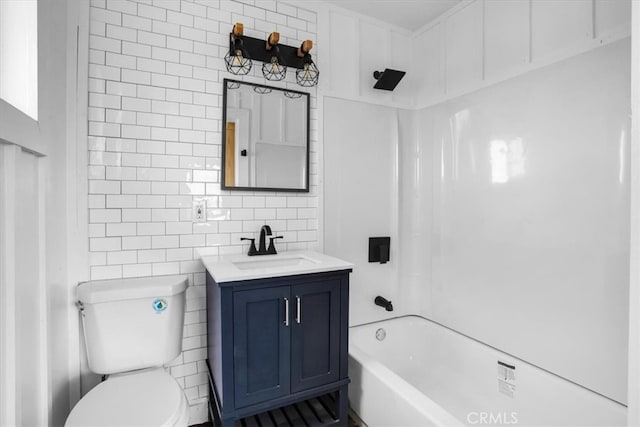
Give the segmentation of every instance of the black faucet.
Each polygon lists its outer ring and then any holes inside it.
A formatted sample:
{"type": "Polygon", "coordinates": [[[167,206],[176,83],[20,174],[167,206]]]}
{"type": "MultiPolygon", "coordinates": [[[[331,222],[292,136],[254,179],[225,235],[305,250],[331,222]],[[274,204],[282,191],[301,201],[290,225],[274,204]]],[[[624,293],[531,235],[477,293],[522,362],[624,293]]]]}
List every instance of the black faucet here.
{"type": "Polygon", "coordinates": [[[266,240],[266,236],[272,236],[272,231],[269,225],[263,225],[260,230],[259,245],[258,249],[256,249],[255,242],[255,238],[242,238],[239,240],[243,240],[252,241],[248,252],[248,256],[263,255],[273,254],[277,254],[277,252],[274,244],[274,240],[283,238],[283,236],[278,236],[270,237],[269,245],[267,249],[266,240]]]}
{"type": "Polygon", "coordinates": [[[376,296],[374,303],[379,306],[383,307],[387,311],[393,311],[393,309],[392,302],[388,300],[381,296],[376,296]]]}
{"type": "Polygon", "coordinates": [[[266,246],[266,236],[270,236],[272,235],[272,231],[269,225],[263,225],[260,230],[259,247],[258,251],[258,255],[268,254],[268,252],[266,246]]]}

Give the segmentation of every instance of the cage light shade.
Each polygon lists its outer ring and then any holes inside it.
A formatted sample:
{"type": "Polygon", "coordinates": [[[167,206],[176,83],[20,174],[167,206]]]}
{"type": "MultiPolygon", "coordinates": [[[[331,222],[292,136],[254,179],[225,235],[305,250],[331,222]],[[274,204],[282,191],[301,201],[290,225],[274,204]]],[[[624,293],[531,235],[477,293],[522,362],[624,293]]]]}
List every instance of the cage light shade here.
{"type": "Polygon", "coordinates": [[[255,92],[262,95],[271,93],[272,91],[272,89],[268,87],[261,86],[258,86],[254,87],[254,92],[255,92]]]}
{"type": "Polygon", "coordinates": [[[302,97],[302,93],[298,92],[284,91],[284,96],[291,99],[298,99],[302,97]]]}
{"type": "Polygon", "coordinates": [[[227,71],[235,75],[245,75],[249,73],[252,67],[252,60],[248,56],[244,48],[240,39],[235,39],[234,42],[233,48],[228,51],[224,58],[227,71]]]}
{"type": "Polygon", "coordinates": [[[319,71],[317,67],[308,54],[307,56],[302,69],[296,70],[296,80],[299,85],[304,87],[308,87],[317,86],[319,79],[319,71]]]}
{"type": "Polygon", "coordinates": [[[271,63],[263,63],[262,67],[262,71],[263,75],[266,80],[275,81],[280,81],[285,79],[286,75],[287,67],[281,63],[281,61],[275,56],[271,58],[271,63]]]}
{"type": "Polygon", "coordinates": [[[227,88],[230,89],[238,89],[240,86],[240,82],[234,81],[228,81],[227,84],[227,88]]]}

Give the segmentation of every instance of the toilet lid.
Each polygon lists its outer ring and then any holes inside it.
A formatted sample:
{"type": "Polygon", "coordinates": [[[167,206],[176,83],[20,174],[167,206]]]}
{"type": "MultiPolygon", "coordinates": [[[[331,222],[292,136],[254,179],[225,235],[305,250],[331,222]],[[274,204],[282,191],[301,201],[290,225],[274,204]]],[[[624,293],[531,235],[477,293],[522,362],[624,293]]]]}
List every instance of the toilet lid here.
{"type": "Polygon", "coordinates": [[[66,427],[79,426],[173,426],[183,417],[187,410],[186,399],[182,390],[173,377],[161,369],[136,373],[113,376],[98,385],[85,395],[72,410],[65,425],[66,427]]]}

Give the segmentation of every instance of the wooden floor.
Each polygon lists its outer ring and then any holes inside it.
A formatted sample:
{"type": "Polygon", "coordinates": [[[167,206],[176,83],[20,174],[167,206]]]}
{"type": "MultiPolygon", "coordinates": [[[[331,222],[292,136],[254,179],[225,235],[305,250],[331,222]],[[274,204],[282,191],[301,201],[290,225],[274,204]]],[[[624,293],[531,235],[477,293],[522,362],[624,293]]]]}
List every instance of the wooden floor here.
{"type": "MultiPolygon", "coordinates": [[[[247,417],[235,422],[235,427],[314,427],[329,426],[337,423],[337,415],[335,409],[336,405],[335,398],[332,394],[328,394],[319,397],[313,398],[284,407],[247,417]]],[[[213,423],[206,423],[193,427],[212,427],[213,423]]],[[[349,427],[357,427],[357,425],[349,418],[349,427]]]]}
{"type": "MultiPolygon", "coordinates": [[[[351,427],[360,427],[360,425],[355,422],[352,418],[349,418],[348,422],[348,426],[351,427]]],[[[209,422],[205,423],[191,426],[192,427],[213,427],[213,423],[209,422]]]]}
{"type": "Polygon", "coordinates": [[[242,419],[236,423],[236,427],[295,427],[302,426],[313,427],[328,426],[337,422],[337,416],[335,410],[335,402],[332,395],[325,395],[320,397],[310,399],[281,408],[242,419]]]}

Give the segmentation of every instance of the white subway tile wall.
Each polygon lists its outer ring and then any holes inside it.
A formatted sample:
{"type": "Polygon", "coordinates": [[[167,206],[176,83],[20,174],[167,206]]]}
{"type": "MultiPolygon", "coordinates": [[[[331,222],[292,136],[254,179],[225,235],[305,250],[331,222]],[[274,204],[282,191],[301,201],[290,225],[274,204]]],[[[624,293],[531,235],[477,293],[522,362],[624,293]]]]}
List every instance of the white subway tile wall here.
{"type": "MultiPolygon", "coordinates": [[[[281,43],[297,46],[306,38],[315,39],[316,13],[271,0],[200,0],[91,0],[89,86],[89,224],[91,279],[102,279],[186,273],[189,279],[182,354],[166,367],[183,387],[192,407],[208,401],[206,365],[206,308],[205,273],[195,249],[205,247],[214,254],[244,253],[249,247],[240,243],[240,236],[256,237],[262,224],[269,224],[276,234],[286,236],[279,244],[281,250],[314,249],[318,248],[318,193],[317,116],[315,88],[311,89],[310,193],[242,192],[220,191],[222,108],[222,78],[239,78],[226,72],[223,59],[228,45],[228,36],[235,22],[242,22],[247,36],[265,38],[272,30],[281,32],[281,43]],[[194,199],[206,199],[207,223],[192,223],[192,206],[194,199]]],[[[260,64],[256,63],[246,81],[264,84],[260,64]]],[[[284,81],[272,85],[298,90],[293,69],[284,81]]]]}

